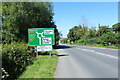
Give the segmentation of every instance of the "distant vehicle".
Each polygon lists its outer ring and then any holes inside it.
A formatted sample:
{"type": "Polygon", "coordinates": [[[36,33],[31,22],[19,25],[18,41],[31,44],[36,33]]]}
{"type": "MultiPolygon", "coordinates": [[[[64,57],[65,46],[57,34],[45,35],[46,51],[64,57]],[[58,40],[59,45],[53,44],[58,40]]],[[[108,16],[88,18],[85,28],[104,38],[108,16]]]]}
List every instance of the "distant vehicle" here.
{"type": "Polygon", "coordinates": [[[73,40],[72,42],[69,43],[72,44],[73,44],[73,40]]]}

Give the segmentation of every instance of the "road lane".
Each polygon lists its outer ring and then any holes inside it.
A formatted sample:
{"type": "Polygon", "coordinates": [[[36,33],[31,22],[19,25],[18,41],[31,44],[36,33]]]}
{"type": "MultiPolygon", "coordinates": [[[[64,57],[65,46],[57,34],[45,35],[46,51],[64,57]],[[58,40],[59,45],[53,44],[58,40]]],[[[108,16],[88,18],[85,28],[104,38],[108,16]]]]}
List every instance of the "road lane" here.
{"type": "Polygon", "coordinates": [[[77,46],[77,48],[88,49],[88,50],[92,50],[103,53],[109,55],[107,54],[112,55],[118,57],[118,50],[116,49],[103,48],[99,47],[89,47],[81,46],[77,46]]]}
{"type": "Polygon", "coordinates": [[[117,78],[118,76],[118,58],[117,60],[118,55],[118,51],[116,50],[105,49],[89,47],[72,46],[68,45],[61,45],[58,50],[59,54],[59,58],[58,62],[57,69],[55,76],[55,78],[117,78]],[[110,55],[111,56],[106,56],[106,55],[110,55]],[[97,54],[100,53],[102,54],[97,54]],[[109,57],[112,56],[114,57],[109,57]],[[60,56],[61,55],[63,56],[60,56]]]}

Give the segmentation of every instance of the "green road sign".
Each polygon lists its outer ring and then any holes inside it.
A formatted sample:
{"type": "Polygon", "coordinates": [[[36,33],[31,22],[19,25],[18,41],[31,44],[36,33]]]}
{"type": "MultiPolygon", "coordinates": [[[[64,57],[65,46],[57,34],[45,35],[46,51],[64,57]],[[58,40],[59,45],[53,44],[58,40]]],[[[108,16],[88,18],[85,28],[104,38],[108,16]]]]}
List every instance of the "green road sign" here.
{"type": "Polygon", "coordinates": [[[33,46],[44,45],[54,45],[54,28],[30,28],[32,29],[28,29],[28,40],[29,46],[33,46]]]}

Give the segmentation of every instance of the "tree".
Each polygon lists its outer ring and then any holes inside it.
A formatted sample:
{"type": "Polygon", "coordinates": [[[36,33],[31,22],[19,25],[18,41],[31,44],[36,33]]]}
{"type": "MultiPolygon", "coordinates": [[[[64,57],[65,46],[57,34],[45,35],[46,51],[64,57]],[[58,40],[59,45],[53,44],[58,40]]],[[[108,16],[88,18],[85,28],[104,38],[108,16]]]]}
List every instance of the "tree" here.
{"type": "Polygon", "coordinates": [[[68,40],[68,38],[64,38],[59,41],[62,43],[68,43],[69,38],[68,40]]]}
{"type": "Polygon", "coordinates": [[[88,39],[97,37],[96,36],[96,30],[93,26],[92,28],[85,32],[84,36],[83,37],[83,38],[88,39]]]}
{"type": "Polygon", "coordinates": [[[120,47],[120,33],[118,32],[119,33],[114,33],[115,35],[115,40],[114,41],[116,46],[120,47]]]}
{"type": "Polygon", "coordinates": [[[101,38],[102,41],[101,42],[102,44],[107,45],[112,44],[116,44],[117,41],[114,33],[112,32],[107,32],[107,33],[102,35],[101,38]]]}
{"type": "Polygon", "coordinates": [[[69,30],[69,32],[67,36],[70,40],[74,42],[82,38],[82,37],[86,32],[87,31],[87,27],[83,26],[83,28],[80,24],[79,26],[76,26],[69,30]]]}
{"type": "Polygon", "coordinates": [[[112,31],[110,30],[112,29],[107,26],[100,26],[96,34],[97,36],[101,36],[106,33],[112,31]]]}
{"type": "Polygon", "coordinates": [[[113,30],[115,33],[120,32],[120,23],[117,23],[112,26],[113,30]]]}
{"type": "Polygon", "coordinates": [[[17,41],[23,41],[27,42],[28,40],[28,28],[55,28],[55,35],[56,33],[55,37],[57,41],[60,38],[56,36],[59,36],[59,34],[57,30],[56,26],[53,21],[53,17],[54,13],[53,12],[53,8],[52,3],[48,2],[5,2],[3,3],[2,4],[2,16],[3,14],[2,19],[3,25],[2,36],[3,34],[2,40],[6,42],[17,41]]]}

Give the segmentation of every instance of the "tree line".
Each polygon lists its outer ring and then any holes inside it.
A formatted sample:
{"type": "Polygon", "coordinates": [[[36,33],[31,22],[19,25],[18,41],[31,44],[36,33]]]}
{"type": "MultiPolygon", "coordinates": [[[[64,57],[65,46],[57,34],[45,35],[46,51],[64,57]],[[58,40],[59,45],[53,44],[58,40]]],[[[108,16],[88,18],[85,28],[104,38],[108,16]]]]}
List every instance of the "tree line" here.
{"type": "Polygon", "coordinates": [[[69,43],[71,42],[84,45],[89,44],[99,44],[104,46],[108,46],[112,45],[119,46],[120,40],[120,35],[119,37],[120,33],[120,23],[115,23],[117,24],[112,25],[112,27],[106,26],[101,26],[100,23],[98,29],[94,28],[96,27],[88,28],[87,26],[83,26],[79,25],[80,26],[75,26],[71,29],[70,29],[68,34],[67,37],[68,38],[61,39],[61,42],[64,43],[69,43]]]}

